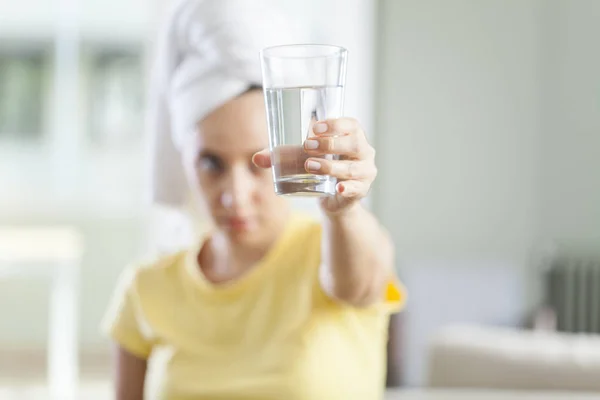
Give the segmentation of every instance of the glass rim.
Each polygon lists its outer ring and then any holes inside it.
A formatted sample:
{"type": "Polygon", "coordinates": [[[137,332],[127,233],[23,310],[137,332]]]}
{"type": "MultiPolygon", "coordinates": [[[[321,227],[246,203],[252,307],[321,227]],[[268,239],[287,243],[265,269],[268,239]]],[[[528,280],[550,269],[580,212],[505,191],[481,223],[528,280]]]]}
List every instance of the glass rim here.
{"type": "Polygon", "coordinates": [[[290,44],[271,46],[263,48],[260,52],[262,58],[296,59],[298,59],[330,58],[335,57],[345,56],[349,51],[345,48],[337,45],[312,43],[310,44],[290,44]],[[278,50],[294,49],[294,48],[298,49],[303,48],[328,50],[330,51],[323,54],[305,55],[294,55],[276,54],[278,50]]]}

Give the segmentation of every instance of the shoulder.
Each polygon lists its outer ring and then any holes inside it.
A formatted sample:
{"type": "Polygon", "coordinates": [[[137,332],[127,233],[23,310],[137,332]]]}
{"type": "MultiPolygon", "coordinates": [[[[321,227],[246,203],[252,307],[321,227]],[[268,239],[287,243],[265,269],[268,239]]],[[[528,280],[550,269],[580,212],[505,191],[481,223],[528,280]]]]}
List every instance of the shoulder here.
{"type": "Polygon", "coordinates": [[[117,283],[117,286],[105,315],[101,323],[101,330],[134,355],[145,359],[149,356],[155,336],[154,328],[148,317],[150,312],[163,298],[167,288],[178,275],[177,270],[184,257],[184,252],[179,252],[128,265],[122,272],[117,283]]]}
{"type": "Polygon", "coordinates": [[[180,276],[179,272],[185,261],[186,256],[190,250],[182,250],[177,252],[164,255],[157,256],[131,264],[124,269],[119,279],[119,286],[126,290],[132,291],[135,293],[146,291],[160,290],[165,286],[169,285],[180,276]]]}

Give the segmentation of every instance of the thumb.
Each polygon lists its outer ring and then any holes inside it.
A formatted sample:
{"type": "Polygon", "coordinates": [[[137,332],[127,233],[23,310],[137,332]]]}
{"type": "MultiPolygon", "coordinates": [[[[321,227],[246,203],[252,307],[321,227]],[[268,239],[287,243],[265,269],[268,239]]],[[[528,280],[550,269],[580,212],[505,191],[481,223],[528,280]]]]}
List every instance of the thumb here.
{"type": "Polygon", "coordinates": [[[261,151],[254,154],[252,158],[252,161],[257,167],[262,168],[270,168],[272,165],[269,149],[265,149],[261,151]]]}

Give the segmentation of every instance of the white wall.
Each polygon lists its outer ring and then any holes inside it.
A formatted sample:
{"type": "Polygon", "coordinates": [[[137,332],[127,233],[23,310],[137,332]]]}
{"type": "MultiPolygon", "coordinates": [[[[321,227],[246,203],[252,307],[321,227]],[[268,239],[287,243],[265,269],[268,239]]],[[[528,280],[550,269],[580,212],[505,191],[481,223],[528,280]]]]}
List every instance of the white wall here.
{"type": "Polygon", "coordinates": [[[440,325],[454,321],[513,323],[537,300],[539,294],[530,260],[550,239],[571,248],[598,249],[600,224],[600,136],[599,69],[600,3],[593,0],[452,0],[382,0],[380,6],[377,129],[376,144],[381,169],[374,207],[391,231],[397,244],[400,270],[414,296],[404,316],[404,354],[407,384],[422,384],[428,338],[440,325]],[[473,286],[489,288],[480,293],[473,286]],[[502,292],[511,299],[498,298],[502,292]],[[474,308],[456,305],[475,304],[474,308]]]}
{"type": "MultiPolygon", "coordinates": [[[[120,41],[138,40],[145,35],[150,26],[153,8],[147,0],[78,0],[74,2],[68,0],[79,7],[72,9],[81,16],[80,28],[86,37],[105,40],[120,41]]],[[[46,39],[55,32],[58,4],[66,0],[0,0],[0,37],[29,37],[46,39]]]]}
{"type": "Polygon", "coordinates": [[[539,142],[538,92],[539,88],[539,0],[484,1],[396,0],[382,2],[378,114],[379,134],[377,140],[381,170],[377,204],[381,215],[385,215],[405,257],[506,257],[519,260],[527,253],[534,234],[536,194],[535,182],[537,163],[535,156],[539,142]]]}
{"type": "Polygon", "coordinates": [[[553,241],[567,251],[579,251],[600,254],[600,33],[600,2],[593,0],[550,0],[545,2],[546,22],[544,28],[547,33],[547,39],[544,43],[544,60],[545,86],[542,100],[543,130],[542,153],[542,183],[540,201],[540,235],[543,242],[553,241]]]}
{"type": "Polygon", "coordinates": [[[23,35],[29,35],[32,37],[44,36],[51,32],[53,28],[52,17],[55,9],[53,1],[35,0],[24,0],[15,2],[11,0],[0,0],[0,25],[2,36],[8,36],[17,35],[20,37],[23,35]],[[23,25],[27,25],[30,29],[24,30],[23,25]]]}

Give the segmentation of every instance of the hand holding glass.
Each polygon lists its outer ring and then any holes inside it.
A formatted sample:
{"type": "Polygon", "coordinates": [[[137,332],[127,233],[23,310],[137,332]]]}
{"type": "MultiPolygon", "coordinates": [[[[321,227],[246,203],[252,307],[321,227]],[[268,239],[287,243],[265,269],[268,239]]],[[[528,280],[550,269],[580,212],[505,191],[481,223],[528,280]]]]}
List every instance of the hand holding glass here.
{"type": "MultiPolygon", "coordinates": [[[[347,51],[340,47],[328,45],[288,45],[267,48],[261,51],[261,57],[264,93],[269,131],[270,146],[275,192],[281,195],[308,196],[327,196],[336,194],[336,177],[308,173],[305,167],[306,160],[310,157],[304,150],[304,141],[314,135],[312,128],[316,122],[341,117],[343,112],[344,89],[347,57],[347,51]]],[[[337,155],[326,155],[322,158],[339,159],[337,155]]]]}

